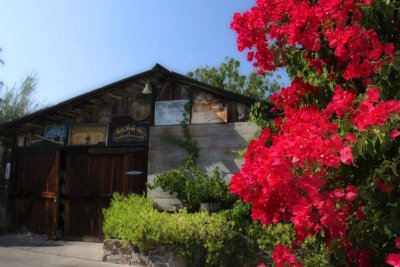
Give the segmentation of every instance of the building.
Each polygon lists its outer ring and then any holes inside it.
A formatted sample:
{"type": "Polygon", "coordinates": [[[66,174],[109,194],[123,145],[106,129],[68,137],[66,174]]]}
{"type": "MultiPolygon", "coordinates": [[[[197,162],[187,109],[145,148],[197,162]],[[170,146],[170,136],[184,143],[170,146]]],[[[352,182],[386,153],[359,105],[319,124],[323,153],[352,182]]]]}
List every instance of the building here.
{"type": "Polygon", "coordinates": [[[148,191],[145,185],[154,179],[155,175],[164,171],[182,166],[187,156],[185,151],[178,146],[160,141],[160,135],[182,136],[182,129],[180,124],[184,118],[185,106],[192,99],[194,104],[189,116],[191,136],[198,142],[200,152],[199,167],[209,171],[213,166],[218,165],[226,179],[239,170],[242,161],[236,157],[234,150],[244,148],[257,129],[247,123],[249,109],[254,99],[217,88],[168,70],[158,64],[152,69],[81,95],[7,123],[0,125],[0,137],[6,145],[6,151],[3,162],[2,179],[8,180],[9,208],[9,221],[15,226],[54,237],[61,236],[72,239],[96,240],[102,237],[102,209],[108,205],[113,192],[145,194],[155,200],[161,207],[166,208],[175,203],[176,199],[158,190],[148,191]]]}

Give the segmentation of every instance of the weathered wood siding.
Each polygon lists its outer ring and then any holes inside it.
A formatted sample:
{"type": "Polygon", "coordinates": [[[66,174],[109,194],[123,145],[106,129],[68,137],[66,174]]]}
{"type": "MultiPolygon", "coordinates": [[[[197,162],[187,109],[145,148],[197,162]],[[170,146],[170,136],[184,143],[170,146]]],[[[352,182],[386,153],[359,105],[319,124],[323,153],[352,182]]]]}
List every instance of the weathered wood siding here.
{"type": "MultiPolygon", "coordinates": [[[[238,123],[216,124],[206,124],[190,125],[190,132],[193,139],[198,142],[199,152],[198,166],[203,170],[211,172],[215,166],[219,167],[223,178],[228,182],[233,174],[239,171],[240,167],[243,162],[242,158],[238,156],[237,151],[247,147],[249,141],[254,135],[258,129],[256,125],[251,125],[245,122],[236,122],[238,123]]],[[[168,170],[175,169],[181,167],[188,155],[186,151],[175,144],[168,143],[160,140],[160,136],[165,135],[171,135],[179,137],[183,137],[182,126],[155,126],[150,128],[150,136],[148,160],[148,183],[152,183],[156,175],[168,170]]],[[[158,189],[147,191],[148,197],[153,198],[161,208],[170,209],[172,205],[180,202],[174,197],[158,189]]]]}
{"type": "Polygon", "coordinates": [[[71,152],[66,155],[66,173],[65,196],[63,200],[65,204],[64,229],[64,237],[72,239],[81,237],[85,240],[102,240],[102,232],[103,216],[102,209],[108,207],[113,192],[118,192],[126,194],[133,193],[142,194],[145,192],[147,151],[128,152],[123,149],[119,150],[115,149],[110,153],[106,150],[96,150],[94,149],[88,152],[84,151],[71,152]],[[126,173],[133,170],[142,172],[141,175],[130,176],[126,173]]]}
{"type": "Polygon", "coordinates": [[[57,198],[59,185],[58,183],[59,155],[58,151],[42,151],[28,150],[19,152],[17,159],[17,167],[16,171],[18,179],[11,178],[9,193],[10,200],[9,205],[13,211],[11,220],[13,223],[12,227],[16,227],[24,225],[27,230],[38,233],[45,234],[51,237],[56,236],[57,227],[58,205],[57,198]]]}

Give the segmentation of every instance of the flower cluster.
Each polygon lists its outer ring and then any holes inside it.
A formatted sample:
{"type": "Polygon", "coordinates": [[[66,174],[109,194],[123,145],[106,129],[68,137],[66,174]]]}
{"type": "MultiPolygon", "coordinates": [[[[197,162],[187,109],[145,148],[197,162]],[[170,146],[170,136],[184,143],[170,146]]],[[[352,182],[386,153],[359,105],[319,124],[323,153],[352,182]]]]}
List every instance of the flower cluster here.
{"type": "MultiPolygon", "coordinates": [[[[338,86],[335,91],[331,101],[324,110],[324,115],[329,116],[335,114],[339,118],[348,117],[360,132],[361,131],[367,130],[373,125],[383,126],[388,119],[395,113],[400,114],[400,103],[394,100],[390,100],[385,102],[379,101],[380,95],[380,88],[369,88],[366,93],[366,97],[357,107],[354,102],[357,96],[355,92],[343,90],[341,86],[338,86]]],[[[392,131],[395,133],[396,129],[392,131]]]]}
{"type": "Polygon", "coordinates": [[[301,267],[302,265],[296,261],[296,256],[295,254],[291,254],[290,250],[288,247],[280,245],[277,245],[272,255],[273,260],[277,263],[276,267],[283,267],[288,265],[296,267],[301,267]]]}
{"type": "MultiPolygon", "coordinates": [[[[358,223],[365,228],[371,207],[365,199],[367,190],[392,196],[399,191],[400,182],[398,178],[398,150],[389,148],[400,138],[400,102],[395,100],[384,101],[380,100],[380,89],[371,86],[373,75],[377,74],[380,68],[392,60],[395,48],[392,43],[382,44],[375,29],[365,29],[361,26],[363,14],[367,6],[372,4],[372,0],[257,0],[256,5],[249,11],[242,14],[235,14],[231,26],[238,34],[237,42],[239,51],[248,50],[247,58],[261,73],[284,66],[289,62],[300,65],[299,70],[306,70],[303,77],[312,82],[307,76],[308,70],[315,70],[322,78],[334,82],[329,84],[334,89],[332,97],[331,89],[320,87],[325,83],[318,83],[319,88],[297,77],[293,81],[291,86],[274,95],[270,99],[274,106],[272,110],[276,115],[273,128],[263,130],[260,136],[250,143],[240,172],[232,177],[230,191],[238,195],[243,201],[252,203],[252,219],[268,224],[283,222],[294,224],[297,242],[303,243],[307,237],[318,236],[330,249],[338,244],[345,254],[346,265],[369,266],[373,251],[361,238],[352,236],[358,223]],[[387,155],[377,155],[378,151],[392,151],[387,155]],[[367,161],[366,154],[370,156],[376,166],[367,161]],[[357,169],[360,162],[364,169],[360,173],[357,169]],[[380,163],[383,167],[376,173],[380,163]]],[[[277,244],[272,256],[278,266],[301,266],[301,257],[287,247],[277,244]]],[[[385,259],[388,264],[399,266],[399,254],[391,254],[385,259]]]]}
{"type": "Polygon", "coordinates": [[[286,65],[284,54],[289,46],[296,47],[300,46],[314,54],[320,52],[323,47],[323,42],[327,40],[330,53],[336,60],[329,60],[325,62],[321,59],[314,60],[310,58],[309,65],[315,67],[318,73],[322,72],[320,67],[325,64],[331,65],[336,69],[344,70],[343,77],[347,80],[355,78],[363,78],[366,85],[371,83],[370,75],[377,72],[379,68],[386,63],[388,59],[393,59],[394,44],[382,44],[379,40],[377,33],[373,30],[365,30],[358,23],[362,17],[361,11],[363,6],[372,4],[372,0],[321,0],[317,1],[299,0],[257,0],[257,4],[248,12],[242,14],[236,13],[230,27],[238,33],[238,50],[249,49],[248,56],[249,61],[255,60],[254,66],[258,67],[263,70],[274,70],[278,67],[286,65]]]}
{"type": "Polygon", "coordinates": [[[352,113],[355,109],[355,105],[354,107],[353,103],[356,98],[356,93],[353,92],[348,90],[343,90],[341,86],[339,86],[335,89],[333,97],[331,101],[327,106],[324,111],[324,114],[328,116],[329,116],[335,113],[338,118],[343,118],[347,114],[352,113]]]}
{"type": "Polygon", "coordinates": [[[296,77],[289,88],[283,88],[280,92],[275,94],[271,96],[271,101],[276,106],[271,111],[283,110],[287,113],[294,109],[298,108],[302,103],[301,99],[304,95],[309,94],[313,94],[318,93],[319,89],[310,84],[303,82],[301,78],[296,77]]]}
{"type": "MultiPolygon", "coordinates": [[[[393,254],[389,254],[386,259],[386,263],[395,267],[400,267],[400,253],[391,253],[393,254]]],[[[400,236],[396,238],[395,244],[396,248],[400,249],[400,236]]]]}
{"type": "Polygon", "coordinates": [[[400,102],[395,100],[391,100],[384,102],[379,101],[380,92],[380,88],[369,88],[367,92],[367,97],[360,103],[359,108],[356,114],[351,120],[354,124],[360,131],[369,129],[373,125],[383,126],[384,124],[392,115],[394,113],[400,114],[400,102]]]}
{"type": "MultiPolygon", "coordinates": [[[[349,185],[344,189],[336,189],[330,193],[326,188],[327,181],[335,178],[328,172],[329,168],[339,168],[342,162],[346,164],[352,164],[351,148],[347,145],[345,140],[337,133],[338,127],[315,106],[305,105],[299,105],[295,112],[291,111],[291,116],[285,118],[280,127],[281,132],[272,135],[268,128],[264,129],[259,138],[252,141],[246,155],[246,161],[241,171],[232,178],[231,185],[231,192],[236,194],[245,201],[253,203],[253,209],[252,218],[261,221],[266,224],[279,222],[283,220],[293,222],[298,240],[302,241],[309,236],[325,230],[328,244],[333,238],[343,237],[347,231],[346,219],[355,211],[352,202],[357,198],[357,190],[355,186],[349,185]],[[270,142],[270,147],[265,145],[270,142]]],[[[298,80],[291,87],[283,90],[284,95],[276,98],[277,108],[293,109],[293,104],[286,105],[285,99],[297,99],[312,87],[298,80]]],[[[301,103],[298,99],[297,104],[301,103]]]]}
{"type": "MultiPolygon", "coordinates": [[[[265,128],[259,137],[251,142],[245,156],[246,161],[241,170],[232,178],[230,190],[245,201],[252,203],[252,218],[266,224],[282,222],[293,222],[298,241],[303,242],[307,237],[323,232],[327,246],[335,239],[345,239],[349,227],[348,222],[354,219],[362,219],[363,215],[358,198],[357,186],[349,184],[343,188],[336,188],[330,191],[328,185],[338,180],[346,181],[346,175],[338,176],[334,169],[339,169],[342,164],[351,165],[353,161],[352,148],[357,140],[356,134],[350,133],[343,136],[338,133],[339,127],[335,121],[330,120],[335,113],[338,118],[348,117],[358,130],[366,129],[360,125],[381,125],[386,122],[392,112],[399,112],[399,101],[379,102],[379,89],[372,88],[367,91],[366,98],[357,105],[355,92],[343,90],[339,85],[326,109],[320,110],[318,106],[306,104],[304,97],[308,94],[314,94],[318,92],[316,88],[296,78],[292,85],[288,88],[283,88],[282,93],[272,96],[276,111],[282,111],[284,115],[278,119],[279,123],[277,132],[271,133],[270,129],[265,128]]],[[[358,263],[366,261],[368,254],[366,249],[360,251],[353,249],[350,243],[346,246],[349,259],[358,263]]],[[[276,255],[286,255],[282,258],[275,260],[278,264],[294,263],[295,259],[290,256],[284,247],[276,247],[276,255]]],[[[378,180],[376,186],[388,191],[378,180]]]]}

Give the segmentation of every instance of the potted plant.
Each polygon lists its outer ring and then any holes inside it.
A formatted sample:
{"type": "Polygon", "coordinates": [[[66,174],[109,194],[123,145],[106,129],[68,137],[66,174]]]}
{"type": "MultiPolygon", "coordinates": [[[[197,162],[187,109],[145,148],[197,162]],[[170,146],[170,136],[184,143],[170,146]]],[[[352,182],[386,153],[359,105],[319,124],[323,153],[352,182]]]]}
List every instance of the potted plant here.
{"type": "Polygon", "coordinates": [[[196,173],[195,177],[186,185],[186,190],[188,198],[191,198],[193,203],[195,201],[198,203],[200,211],[205,210],[212,212],[219,211],[224,203],[232,199],[232,197],[229,193],[228,187],[226,183],[220,176],[220,172],[217,166],[213,171],[211,175],[207,175],[207,174],[198,170],[195,171],[196,173]]]}
{"type": "Polygon", "coordinates": [[[234,203],[234,196],[229,194],[228,186],[224,180],[220,176],[220,172],[218,166],[214,169],[211,175],[206,174],[194,166],[188,166],[186,165],[178,170],[165,172],[157,177],[152,185],[148,186],[152,189],[159,186],[163,191],[174,195],[181,200],[185,207],[190,211],[207,210],[210,212],[214,212],[220,210],[222,206],[227,203],[234,203]]]}

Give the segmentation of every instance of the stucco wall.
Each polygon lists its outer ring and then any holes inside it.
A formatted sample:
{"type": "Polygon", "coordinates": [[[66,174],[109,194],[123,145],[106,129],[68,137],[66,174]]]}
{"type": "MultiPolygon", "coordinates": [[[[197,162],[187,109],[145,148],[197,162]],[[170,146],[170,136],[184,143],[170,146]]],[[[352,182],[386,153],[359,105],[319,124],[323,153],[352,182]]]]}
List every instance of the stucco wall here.
{"type": "MultiPolygon", "coordinates": [[[[215,124],[205,124],[189,125],[192,139],[197,141],[199,149],[199,154],[198,165],[200,169],[210,172],[215,166],[219,167],[223,178],[228,182],[231,177],[234,173],[238,172],[243,161],[235,152],[246,147],[249,141],[254,135],[258,128],[257,126],[249,124],[245,122],[236,122],[238,123],[215,124]]],[[[152,183],[156,175],[168,170],[175,169],[181,167],[188,155],[186,151],[175,144],[164,142],[160,140],[160,136],[164,135],[183,136],[182,127],[178,125],[173,126],[155,126],[150,128],[148,163],[148,183],[152,183]]],[[[157,189],[147,191],[148,197],[152,198],[162,208],[167,209],[171,209],[171,205],[180,203],[176,198],[157,189]]]]}

